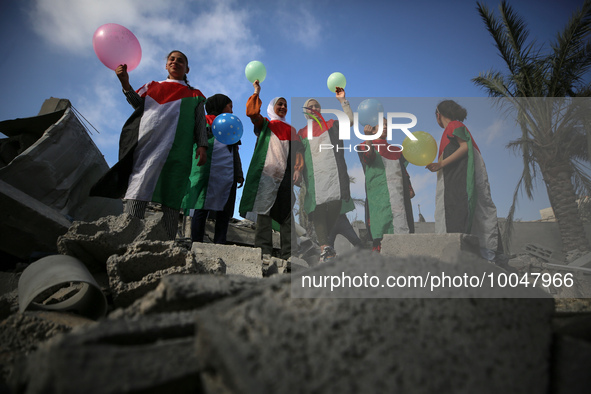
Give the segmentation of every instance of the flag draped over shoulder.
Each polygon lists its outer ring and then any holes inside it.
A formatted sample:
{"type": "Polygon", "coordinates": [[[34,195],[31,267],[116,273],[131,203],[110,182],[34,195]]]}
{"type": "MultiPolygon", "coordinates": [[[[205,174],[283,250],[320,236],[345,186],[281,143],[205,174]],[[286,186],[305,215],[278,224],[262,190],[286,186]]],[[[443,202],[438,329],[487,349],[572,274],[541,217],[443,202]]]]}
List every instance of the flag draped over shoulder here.
{"type": "Polygon", "coordinates": [[[405,196],[406,192],[400,151],[388,151],[389,144],[384,140],[379,139],[374,141],[372,148],[375,152],[375,158],[369,163],[365,163],[365,179],[370,219],[370,227],[372,238],[381,239],[384,234],[402,234],[410,232],[409,228],[405,196]]]}
{"type": "Polygon", "coordinates": [[[443,168],[437,175],[435,223],[435,229],[437,233],[453,233],[457,232],[478,235],[481,248],[496,250],[498,245],[497,210],[492,200],[486,168],[478,147],[474,141],[471,134],[464,124],[458,121],[451,121],[444,131],[440,145],[440,161],[448,157],[459,148],[457,137],[467,142],[468,152],[465,157],[443,168]]]}
{"type": "MultiPolygon", "coordinates": [[[[292,173],[288,169],[290,158],[290,144],[294,138],[294,134],[290,125],[281,121],[265,119],[257,141],[247,175],[239,209],[240,215],[244,217],[248,211],[264,215],[269,215],[277,197],[280,186],[284,180],[285,175],[292,173]]],[[[290,186],[292,179],[288,179],[290,186]]]]}
{"type": "Polygon", "coordinates": [[[304,147],[304,157],[305,167],[304,178],[306,182],[306,193],[304,201],[304,208],[307,214],[313,212],[317,206],[331,201],[346,200],[350,199],[349,179],[343,150],[336,150],[339,145],[338,136],[339,123],[333,119],[320,124],[309,121],[312,133],[312,139],[308,134],[308,127],[303,128],[297,133],[304,147]]]}
{"type": "MultiPolygon", "coordinates": [[[[191,209],[201,209],[217,211],[222,211],[228,199],[234,180],[234,155],[231,147],[220,142],[212,134],[208,134],[208,149],[207,162],[201,166],[197,166],[198,161],[195,157],[197,147],[194,143],[193,152],[193,162],[187,191],[182,203],[182,208],[187,215],[191,209]]],[[[211,125],[216,116],[207,114],[206,118],[208,125],[211,125]]]]}
{"type": "Polygon", "coordinates": [[[122,132],[120,143],[120,165],[116,165],[91,189],[91,194],[117,198],[131,199],[157,202],[172,208],[179,209],[187,186],[187,181],[191,168],[195,123],[195,114],[197,106],[205,100],[201,92],[178,81],[168,80],[160,82],[150,82],[137,91],[143,101],[143,106],[137,109],[127,122],[122,132]]]}

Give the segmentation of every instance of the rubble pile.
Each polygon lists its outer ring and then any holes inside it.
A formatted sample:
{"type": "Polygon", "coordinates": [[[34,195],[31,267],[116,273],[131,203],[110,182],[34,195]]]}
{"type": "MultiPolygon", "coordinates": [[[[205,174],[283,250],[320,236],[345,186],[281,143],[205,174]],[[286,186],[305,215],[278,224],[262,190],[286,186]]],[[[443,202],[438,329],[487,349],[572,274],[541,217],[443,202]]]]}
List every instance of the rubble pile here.
{"type": "Polygon", "coordinates": [[[30,310],[19,312],[14,273],[0,298],[2,351],[0,360],[6,390],[16,393],[219,392],[446,392],[561,392],[564,387],[579,389],[586,381],[566,368],[564,360],[591,360],[591,352],[576,350],[589,343],[575,329],[585,323],[563,321],[556,329],[554,298],[539,288],[530,288],[518,296],[500,298],[493,292],[478,295],[471,288],[429,296],[413,288],[399,288],[394,296],[386,297],[378,287],[364,297],[354,289],[294,288],[306,275],[321,278],[386,273],[392,276],[409,276],[428,271],[432,274],[468,272],[472,275],[504,271],[474,257],[472,241],[464,236],[443,235],[432,242],[446,250],[444,259],[427,255],[393,257],[397,244],[409,244],[404,239],[390,240],[382,256],[363,250],[339,257],[335,262],[310,268],[304,260],[293,258],[288,262],[268,255],[261,258],[259,249],[242,246],[157,241],[162,225],[158,217],[139,222],[125,214],[86,223],[74,223],[58,242],[61,251],[71,253],[91,270],[110,304],[108,315],[95,321],[64,311],[30,310]],[[558,328],[564,335],[555,339],[558,328]]]}

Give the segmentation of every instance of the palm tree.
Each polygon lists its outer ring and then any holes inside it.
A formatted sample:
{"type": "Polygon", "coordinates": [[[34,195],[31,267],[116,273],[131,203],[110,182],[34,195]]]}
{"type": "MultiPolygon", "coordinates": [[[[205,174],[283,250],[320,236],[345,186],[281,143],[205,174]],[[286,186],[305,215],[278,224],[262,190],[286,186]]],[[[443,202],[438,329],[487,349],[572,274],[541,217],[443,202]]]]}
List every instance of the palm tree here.
{"type": "Polygon", "coordinates": [[[587,195],[591,189],[591,180],[588,174],[589,153],[591,144],[591,130],[588,130],[590,109],[591,84],[585,79],[591,66],[591,45],[589,38],[591,31],[591,0],[585,0],[583,6],[573,14],[563,31],[559,33],[548,49],[527,40],[529,34],[526,24],[504,0],[499,6],[500,16],[499,20],[483,3],[477,3],[477,9],[508,69],[505,74],[493,70],[482,73],[471,81],[487,91],[489,96],[497,98],[500,105],[513,111],[522,132],[520,138],[510,142],[507,147],[521,153],[523,160],[523,169],[514,193],[503,237],[506,245],[511,233],[512,223],[519,191],[523,189],[531,200],[535,180],[541,174],[559,227],[564,251],[578,249],[585,252],[590,249],[576,203],[577,195],[587,195]]]}

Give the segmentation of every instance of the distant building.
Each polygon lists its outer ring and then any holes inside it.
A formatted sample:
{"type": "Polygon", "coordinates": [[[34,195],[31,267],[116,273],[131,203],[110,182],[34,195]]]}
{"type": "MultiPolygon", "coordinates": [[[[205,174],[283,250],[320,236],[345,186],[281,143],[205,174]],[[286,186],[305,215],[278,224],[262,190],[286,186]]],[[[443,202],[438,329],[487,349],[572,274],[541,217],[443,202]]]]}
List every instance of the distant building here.
{"type": "Polygon", "coordinates": [[[548,207],[540,210],[541,221],[555,222],[556,220],[552,207],[548,207]]]}

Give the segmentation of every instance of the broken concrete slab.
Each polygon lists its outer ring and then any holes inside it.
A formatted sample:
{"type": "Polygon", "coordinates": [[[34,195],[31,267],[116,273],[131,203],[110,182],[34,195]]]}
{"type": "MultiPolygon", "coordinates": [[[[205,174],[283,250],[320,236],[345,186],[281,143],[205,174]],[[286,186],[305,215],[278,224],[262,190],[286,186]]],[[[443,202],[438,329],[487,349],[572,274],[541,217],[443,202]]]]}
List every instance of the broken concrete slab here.
{"type": "Polygon", "coordinates": [[[78,221],[73,223],[68,232],[58,239],[57,246],[60,253],[75,257],[82,261],[88,267],[91,272],[105,272],[107,259],[112,255],[124,253],[128,245],[134,242],[163,240],[168,238],[161,217],[143,220],[124,213],[118,216],[108,216],[93,222],[86,222],[78,221]]]}
{"type": "Polygon", "coordinates": [[[385,256],[394,257],[425,256],[438,258],[443,261],[452,262],[456,261],[458,254],[466,254],[476,257],[480,257],[479,245],[478,238],[472,235],[457,233],[449,233],[447,234],[385,234],[382,240],[381,254],[385,256]]]}
{"type": "Polygon", "coordinates": [[[226,273],[229,274],[243,275],[248,277],[259,278],[263,277],[261,253],[261,248],[255,248],[232,245],[224,245],[204,243],[198,243],[196,242],[192,244],[191,251],[199,256],[221,258],[224,262],[226,266],[226,273]]]}
{"type": "Polygon", "coordinates": [[[262,261],[262,269],[264,277],[268,277],[277,274],[285,274],[290,272],[291,267],[291,263],[287,260],[283,260],[283,259],[267,255],[264,255],[262,261]]]}
{"type": "Polygon", "coordinates": [[[15,370],[14,376],[10,380],[10,387],[14,392],[41,393],[87,393],[158,392],[200,392],[200,383],[195,352],[193,347],[195,326],[193,313],[169,313],[147,316],[138,320],[104,320],[92,326],[61,336],[53,338],[29,356],[21,367],[15,370]]]}
{"type": "Polygon", "coordinates": [[[226,272],[226,267],[223,261],[216,257],[199,256],[183,248],[176,246],[173,241],[155,241],[151,242],[136,242],[130,245],[123,255],[112,255],[107,261],[107,271],[114,304],[119,307],[125,307],[130,305],[136,300],[155,288],[158,284],[160,279],[168,275],[182,273],[222,274],[226,272]]]}
{"type": "Polygon", "coordinates": [[[117,200],[93,197],[89,197],[89,189],[109,168],[102,154],[95,144],[84,126],[77,117],[68,100],[62,99],[52,99],[41,112],[55,110],[51,113],[42,114],[38,117],[11,120],[0,122],[0,131],[11,138],[24,134],[33,137],[29,146],[22,146],[16,151],[17,155],[0,168],[0,179],[41,202],[55,209],[63,215],[78,220],[96,220],[102,216],[122,213],[122,202],[117,200]]]}
{"type": "MultiPolygon", "coordinates": [[[[529,299],[506,298],[500,299],[451,298],[437,299],[406,298],[402,299],[293,298],[291,282],[300,276],[314,271],[321,275],[339,275],[364,266],[362,262],[375,261],[385,267],[397,264],[401,266],[416,264],[419,259],[389,258],[365,252],[338,259],[334,264],[325,264],[292,277],[279,276],[265,288],[257,288],[198,311],[196,348],[206,392],[246,392],[271,393],[292,391],[295,386],[299,392],[334,392],[345,393],[368,392],[547,392],[551,335],[550,318],[553,311],[553,302],[551,298],[529,299]]],[[[438,265],[445,270],[450,264],[439,261],[438,265]]]]}
{"type": "Polygon", "coordinates": [[[214,275],[172,274],[161,279],[157,287],[125,309],[119,308],[109,315],[109,318],[129,318],[158,313],[173,312],[195,310],[222,299],[236,295],[243,291],[264,284],[264,279],[251,278],[240,275],[214,275]]]}
{"type": "Polygon", "coordinates": [[[15,368],[18,368],[19,362],[26,355],[32,352],[38,348],[40,344],[59,334],[71,332],[72,328],[93,325],[94,321],[83,317],[72,314],[60,312],[40,311],[25,311],[27,312],[12,314],[0,323],[0,381],[6,381],[8,377],[15,373],[15,368]]]}
{"type": "Polygon", "coordinates": [[[22,259],[28,259],[34,252],[57,253],[57,239],[66,233],[71,223],[66,217],[57,211],[0,179],[0,204],[3,208],[4,213],[1,228],[2,236],[0,240],[0,250],[22,259]]]}

